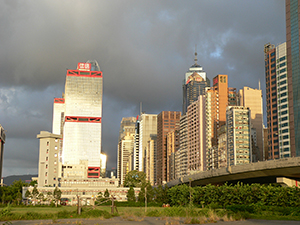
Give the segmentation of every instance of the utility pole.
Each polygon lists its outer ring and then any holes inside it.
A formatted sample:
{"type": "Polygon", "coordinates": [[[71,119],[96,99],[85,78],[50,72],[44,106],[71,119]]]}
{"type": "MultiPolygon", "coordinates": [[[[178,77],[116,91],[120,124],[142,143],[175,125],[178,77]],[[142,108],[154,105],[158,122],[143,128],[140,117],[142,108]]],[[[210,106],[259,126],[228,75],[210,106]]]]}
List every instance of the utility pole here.
{"type": "Polygon", "coordinates": [[[145,214],[147,211],[147,187],[145,187],[145,214]]]}

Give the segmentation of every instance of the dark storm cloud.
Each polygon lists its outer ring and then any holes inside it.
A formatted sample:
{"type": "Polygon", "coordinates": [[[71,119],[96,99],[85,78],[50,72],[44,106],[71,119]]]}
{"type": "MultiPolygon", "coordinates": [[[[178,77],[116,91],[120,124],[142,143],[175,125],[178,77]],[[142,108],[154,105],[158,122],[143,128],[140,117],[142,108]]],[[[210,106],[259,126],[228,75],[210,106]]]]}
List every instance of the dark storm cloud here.
{"type": "Polygon", "coordinates": [[[104,81],[103,124],[103,151],[109,154],[108,168],[116,165],[116,149],[120,122],[122,117],[135,116],[139,113],[139,103],[143,101],[143,111],[150,113],[158,113],[164,110],[181,110],[182,94],[182,82],[184,74],[194,62],[195,45],[197,45],[198,61],[203,67],[210,79],[219,74],[228,74],[230,87],[241,88],[246,85],[258,89],[258,79],[264,85],[263,45],[268,42],[277,44],[285,41],[285,22],[284,1],[280,0],[251,1],[229,0],[197,1],[120,0],[104,1],[55,0],[43,1],[0,0],[0,122],[7,131],[8,138],[5,148],[5,168],[14,166],[14,170],[5,169],[5,175],[16,173],[23,174],[23,168],[28,168],[32,165],[30,173],[37,170],[37,157],[28,157],[21,160],[15,156],[24,151],[31,155],[36,155],[38,151],[36,135],[41,130],[51,131],[53,97],[60,97],[64,89],[66,69],[75,69],[78,62],[84,62],[90,59],[96,59],[103,73],[104,81]],[[22,145],[25,139],[29,142],[26,146],[22,145]]]}

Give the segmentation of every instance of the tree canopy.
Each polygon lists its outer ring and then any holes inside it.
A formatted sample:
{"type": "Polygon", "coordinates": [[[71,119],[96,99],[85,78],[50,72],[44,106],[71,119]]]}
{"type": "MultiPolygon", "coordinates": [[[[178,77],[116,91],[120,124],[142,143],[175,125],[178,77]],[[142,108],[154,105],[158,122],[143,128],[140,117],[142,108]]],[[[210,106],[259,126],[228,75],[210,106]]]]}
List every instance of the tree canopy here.
{"type": "Polygon", "coordinates": [[[141,187],[146,184],[146,174],[143,172],[135,170],[133,170],[126,174],[124,182],[124,187],[141,187]]]}

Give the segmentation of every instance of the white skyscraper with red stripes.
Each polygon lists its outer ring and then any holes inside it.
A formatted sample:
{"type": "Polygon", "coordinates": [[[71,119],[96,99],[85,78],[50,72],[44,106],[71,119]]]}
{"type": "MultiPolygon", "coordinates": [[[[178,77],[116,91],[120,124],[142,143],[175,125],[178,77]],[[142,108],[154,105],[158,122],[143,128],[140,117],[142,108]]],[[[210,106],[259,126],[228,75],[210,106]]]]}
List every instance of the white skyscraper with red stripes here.
{"type": "Polygon", "coordinates": [[[53,125],[52,130],[53,134],[62,134],[63,136],[60,154],[59,153],[60,161],[64,165],[79,165],[83,159],[88,161],[88,167],[87,176],[90,178],[96,178],[100,176],[101,135],[102,127],[101,121],[102,117],[103,78],[98,63],[95,61],[89,61],[85,63],[78,63],[77,70],[67,70],[65,88],[65,92],[61,98],[54,98],[53,117],[53,125]]]}

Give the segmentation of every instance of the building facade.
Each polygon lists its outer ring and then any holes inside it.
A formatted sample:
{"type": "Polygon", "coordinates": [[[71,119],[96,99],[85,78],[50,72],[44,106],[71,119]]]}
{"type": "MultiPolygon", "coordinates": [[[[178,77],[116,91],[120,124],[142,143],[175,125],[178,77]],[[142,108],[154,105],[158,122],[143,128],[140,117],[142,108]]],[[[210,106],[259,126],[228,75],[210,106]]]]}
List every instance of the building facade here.
{"type": "Polygon", "coordinates": [[[169,156],[167,150],[167,134],[175,130],[179,130],[181,112],[171,111],[162,111],[157,117],[157,177],[156,179],[158,184],[162,184],[167,181],[168,168],[167,164],[167,160],[169,156]]]}
{"type": "Polygon", "coordinates": [[[255,153],[254,155],[254,151],[252,156],[254,161],[261,161],[265,160],[264,156],[263,137],[263,110],[262,106],[263,102],[262,97],[262,91],[258,89],[254,89],[249,87],[244,87],[243,89],[239,90],[239,98],[240,106],[248,107],[251,111],[251,122],[252,126],[255,130],[255,135],[253,135],[254,139],[253,139],[255,144],[258,148],[255,153]]]}
{"type": "Polygon", "coordinates": [[[133,166],[134,143],[135,138],[135,134],[136,118],[134,117],[123,117],[121,121],[119,135],[118,149],[117,170],[117,176],[119,179],[119,185],[123,185],[126,174],[132,170],[133,166]]]}
{"type": "Polygon", "coordinates": [[[59,161],[59,142],[62,137],[61,135],[53,134],[49,132],[45,131],[41,131],[39,135],[37,135],[37,137],[40,141],[39,142],[39,155],[38,178],[38,185],[42,187],[43,186],[50,185],[54,187],[58,186],[58,182],[62,172],[61,167],[62,166],[60,162],[59,161]]]}
{"type": "Polygon", "coordinates": [[[228,75],[218,75],[213,78],[213,86],[210,88],[206,88],[206,161],[207,159],[206,166],[207,170],[215,169],[219,167],[218,164],[218,154],[219,156],[218,147],[218,132],[219,128],[226,124],[226,110],[227,106],[237,105],[237,96],[236,89],[228,87],[228,75]]]}
{"type": "Polygon", "coordinates": [[[188,170],[187,161],[187,154],[188,148],[187,143],[188,145],[187,134],[187,115],[185,114],[180,117],[180,121],[179,138],[179,148],[177,152],[175,154],[175,175],[176,179],[187,175],[187,168],[188,170]]]}
{"type": "Polygon", "coordinates": [[[289,115],[290,136],[291,156],[300,156],[300,89],[300,51],[299,45],[300,43],[299,37],[300,21],[299,23],[300,1],[298,0],[286,0],[286,30],[287,52],[287,65],[288,87],[288,93],[289,115]]]}
{"type": "Polygon", "coordinates": [[[167,155],[167,182],[171,181],[171,180],[175,179],[175,153],[178,151],[179,147],[179,130],[174,130],[167,133],[167,151],[166,149],[167,155]]]}
{"type": "Polygon", "coordinates": [[[268,136],[268,159],[277,159],[292,156],[291,145],[290,117],[289,96],[290,92],[289,91],[288,78],[287,56],[287,52],[286,43],[283,43],[275,47],[275,45],[267,44],[265,46],[265,55],[266,77],[267,108],[268,136]]]}
{"type": "Polygon", "coordinates": [[[251,112],[248,107],[236,106],[228,106],[226,115],[227,145],[227,160],[228,166],[244,164],[248,164],[252,161],[251,132],[251,112]]]}
{"type": "Polygon", "coordinates": [[[88,160],[88,177],[100,177],[101,159],[102,105],[103,86],[102,79],[102,73],[98,64],[96,61],[89,61],[86,63],[78,63],[76,70],[67,70],[65,88],[65,92],[61,98],[54,98],[52,134],[64,135],[59,148],[59,161],[63,164],[68,164],[72,165],[76,164],[80,164],[80,160],[88,160]]]}
{"type": "Polygon", "coordinates": [[[125,136],[121,138],[120,142],[119,140],[118,151],[118,161],[117,172],[117,176],[119,180],[119,185],[122,186],[125,180],[125,178],[126,174],[132,170],[132,163],[133,165],[132,157],[134,146],[134,133],[127,132],[125,136]]]}
{"type": "Polygon", "coordinates": [[[148,114],[142,113],[139,117],[139,143],[138,141],[139,147],[138,159],[139,163],[139,171],[145,171],[145,163],[144,165],[145,157],[145,152],[147,145],[148,142],[151,138],[152,137],[157,135],[157,114],[148,114]]]}
{"type": "Polygon", "coordinates": [[[188,140],[187,144],[188,148],[187,149],[188,171],[189,174],[192,174],[193,172],[204,171],[206,170],[206,146],[205,135],[206,137],[205,131],[206,127],[205,120],[205,103],[206,103],[204,95],[199,95],[198,100],[194,102],[188,106],[187,115],[187,140],[188,140]]]}
{"type": "Polygon", "coordinates": [[[205,93],[205,88],[210,86],[210,80],[207,78],[206,73],[203,69],[202,66],[198,65],[197,60],[197,54],[195,51],[195,64],[190,67],[188,72],[186,72],[183,82],[183,108],[182,110],[183,114],[186,114],[188,106],[195,101],[197,101],[199,95],[204,95],[205,93]]]}

